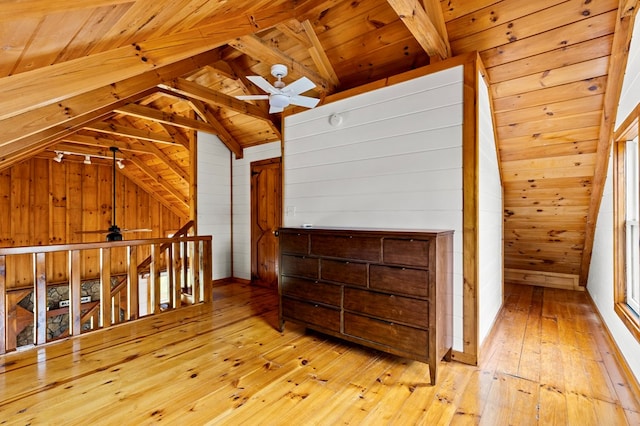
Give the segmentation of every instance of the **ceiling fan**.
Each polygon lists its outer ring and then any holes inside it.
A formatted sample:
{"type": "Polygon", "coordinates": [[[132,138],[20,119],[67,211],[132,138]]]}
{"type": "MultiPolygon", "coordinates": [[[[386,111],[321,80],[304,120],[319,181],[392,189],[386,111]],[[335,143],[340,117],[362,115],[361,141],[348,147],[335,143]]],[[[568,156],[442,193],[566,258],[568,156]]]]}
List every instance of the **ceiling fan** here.
{"type": "Polygon", "coordinates": [[[109,147],[110,151],[112,151],[113,155],[112,174],[113,172],[112,181],[112,200],[113,204],[112,213],[112,225],[107,230],[85,231],[80,231],[77,233],[107,233],[106,241],[122,241],[123,239],[122,233],[127,232],[150,232],[153,230],[144,228],[136,229],[120,229],[116,223],[116,165],[120,160],[116,158],[117,147],[109,147]]]}
{"type": "Polygon", "coordinates": [[[273,85],[261,76],[246,76],[249,80],[264,91],[269,95],[248,95],[236,96],[237,99],[244,100],[269,100],[270,108],[268,113],[275,113],[282,112],[284,108],[290,105],[295,105],[310,108],[314,108],[318,104],[320,100],[316,98],[300,95],[303,93],[317,86],[306,77],[302,77],[287,86],[282,80],[288,73],[287,66],[280,64],[276,64],[271,67],[271,74],[278,79],[273,85]]]}

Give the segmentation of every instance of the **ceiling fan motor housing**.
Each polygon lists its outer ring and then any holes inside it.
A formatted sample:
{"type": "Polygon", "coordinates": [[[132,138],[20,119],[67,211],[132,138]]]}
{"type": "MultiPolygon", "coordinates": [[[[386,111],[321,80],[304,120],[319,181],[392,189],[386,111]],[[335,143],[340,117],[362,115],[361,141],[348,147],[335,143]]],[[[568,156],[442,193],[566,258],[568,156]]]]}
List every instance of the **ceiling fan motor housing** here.
{"type": "Polygon", "coordinates": [[[290,101],[290,97],[288,95],[282,94],[274,94],[270,95],[270,105],[277,108],[283,108],[289,105],[290,101]]]}
{"type": "Polygon", "coordinates": [[[286,66],[281,64],[273,64],[271,68],[271,74],[275,77],[279,79],[283,78],[284,77],[288,74],[288,70],[286,66]]]}

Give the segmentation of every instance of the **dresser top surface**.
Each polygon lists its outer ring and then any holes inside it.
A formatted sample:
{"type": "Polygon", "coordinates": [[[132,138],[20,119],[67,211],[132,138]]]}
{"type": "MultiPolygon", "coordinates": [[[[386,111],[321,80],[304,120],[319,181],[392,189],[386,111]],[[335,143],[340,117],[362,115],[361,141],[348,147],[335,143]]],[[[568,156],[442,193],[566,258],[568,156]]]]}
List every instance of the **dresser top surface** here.
{"type": "Polygon", "coordinates": [[[303,226],[299,227],[284,227],[280,228],[280,231],[285,232],[301,232],[331,234],[343,234],[345,233],[367,235],[372,234],[381,235],[379,234],[404,236],[413,236],[417,235],[430,236],[453,234],[455,230],[427,229],[410,229],[388,228],[372,228],[358,227],[352,228],[344,227],[303,226]]]}

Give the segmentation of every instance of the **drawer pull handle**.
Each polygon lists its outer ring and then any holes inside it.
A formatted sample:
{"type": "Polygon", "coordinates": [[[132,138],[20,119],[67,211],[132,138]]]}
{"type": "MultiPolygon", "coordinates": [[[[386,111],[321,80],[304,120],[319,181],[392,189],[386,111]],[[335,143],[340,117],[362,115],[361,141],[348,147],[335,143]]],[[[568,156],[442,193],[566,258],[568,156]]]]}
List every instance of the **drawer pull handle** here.
{"type": "Polygon", "coordinates": [[[320,306],[318,304],[314,304],[314,308],[318,308],[320,306]]]}

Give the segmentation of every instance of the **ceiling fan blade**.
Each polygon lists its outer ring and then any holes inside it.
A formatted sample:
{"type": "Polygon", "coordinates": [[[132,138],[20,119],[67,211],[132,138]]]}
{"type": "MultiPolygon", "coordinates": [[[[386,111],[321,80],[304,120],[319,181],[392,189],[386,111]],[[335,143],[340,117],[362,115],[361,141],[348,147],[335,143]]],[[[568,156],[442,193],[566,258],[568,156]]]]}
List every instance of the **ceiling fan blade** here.
{"type": "Polygon", "coordinates": [[[306,77],[301,77],[301,78],[290,84],[286,86],[282,89],[282,92],[291,95],[298,95],[316,87],[315,83],[306,77]]]}
{"type": "Polygon", "coordinates": [[[270,106],[269,113],[271,114],[276,113],[283,112],[284,108],[282,107],[270,106]]]}
{"type": "MultiPolygon", "coordinates": [[[[104,230],[98,230],[80,231],[76,231],[76,234],[106,234],[112,232],[112,230],[110,229],[106,229],[104,230]]],[[[138,229],[122,229],[118,231],[122,233],[128,232],[130,233],[133,232],[152,232],[152,229],[144,228],[140,228],[138,229]]]]}
{"type": "Polygon", "coordinates": [[[301,106],[308,108],[313,108],[319,103],[320,99],[310,97],[306,96],[299,95],[295,96],[291,96],[290,100],[290,104],[294,105],[301,106]]]}
{"type": "Polygon", "coordinates": [[[269,99],[269,95],[241,95],[239,96],[235,96],[236,99],[243,100],[267,100],[269,99]]]}
{"type": "Polygon", "coordinates": [[[267,80],[260,76],[247,76],[247,79],[260,88],[266,92],[271,94],[275,94],[280,93],[280,91],[270,84],[267,80]]]}

